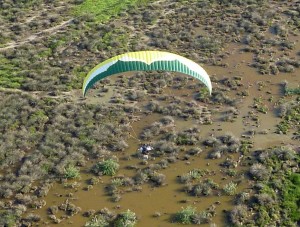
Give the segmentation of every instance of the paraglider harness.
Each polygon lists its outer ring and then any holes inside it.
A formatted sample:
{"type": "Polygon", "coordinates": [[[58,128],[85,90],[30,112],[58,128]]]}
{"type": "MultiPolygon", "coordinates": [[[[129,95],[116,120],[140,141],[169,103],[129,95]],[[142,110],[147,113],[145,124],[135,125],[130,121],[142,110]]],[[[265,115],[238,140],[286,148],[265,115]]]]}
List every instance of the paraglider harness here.
{"type": "Polygon", "coordinates": [[[142,155],[143,159],[148,159],[149,152],[153,150],[153,147],[147,144],[143,144],[139,149],[139,150],[142,155]]]}

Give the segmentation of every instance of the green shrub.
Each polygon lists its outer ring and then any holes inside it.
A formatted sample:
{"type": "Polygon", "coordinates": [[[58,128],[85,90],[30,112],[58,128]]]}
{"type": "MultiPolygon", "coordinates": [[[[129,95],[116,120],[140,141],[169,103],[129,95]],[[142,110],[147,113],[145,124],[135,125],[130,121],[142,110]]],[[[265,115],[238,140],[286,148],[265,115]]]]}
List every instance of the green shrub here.
{"type": "Polygon", "coordinates": [[[178,137],[176,139],[176,144],[179,145],[188,145],[190,144],[190,140],[188,136],[186,135],[178,135],[178,137]]]}
{"type": "Polygon", "coordinates": [[[204,87],[200,89],[199,93],[196,94],[195,99],[199,101],[206,102],[209,100],[209,90],[205,87],[204,87]]]}
{"type": "Polygon", "coordinates": [[[182,210],[176,213],[174,218],[176,222],[183,224],[191,224],[194,216],[196,213],[196,208],[191,206],[187,206],[186,208],[182,208],[182,210]]]}
{"type": "Polygon", "coordinates": [[[193,169],[189,171],[188,174],[192,179],[197,179],[195,180],[199,179],[206,174],[207,174],[208,171],[204,170],[197,169],[193,169]]]}
{"type": "Polygon", "coordinates": [[[109,225],[109,221],[108,223],[104,216],[100,215],[96,215],[98,216],[95,216],[90,220],[87,222],[86,222],[84,226],[87,227],[108,227],[109,225]]]}
{"type": "Polygon", "coordinates": [[[111,184],[117,187],[124,185],[124,179],[122,178],[116,178],[111,180],[111,184]]]}
{"type": "Polygon", "coordinates": [[[286,89],[285,90],[285,95],[300,95],[300,88],[288,88],[286,89]]]}
{"type": "Polygon", "coordinates": [[[236,191],[237,184],[232,182],[230,182],[224,186],[223,189],[226,195],[234,195],[236,191]]]}
{"type": "Polygon", "coordinates": [[[114,222],[114,227],[132,227],[136,225],[137,219],[136,214],[128,209],[128,210],[118,215],[115,221],[114,222]]]}
{"type": "Polygon", "coordinates": [[[80,175],[79,169],[73,166],[73,165],[69,165],[65,168],[64,173],[64,177],[68,179],[74,179],[79,177],[80,175]]]}
{"type": "Polygon", "coordinates": [[[300,174],[298,173],[294,173],[289,176],[289,177],[286,182],[284,187],[283,188],[283,205],[285,208],[291,219],[296,222],[300,220],[300,174]]]}
{"type": "Polygon", "coordinates": [[[14,214],[10,211],[4,210],[0,210],[0,226],[4,226],[11,227],[16,226],[16,222],[17,218],[15,214],[14,214]]]}
{"type": "Polygon", "coordinates": [[[237,171],[234,169],[229,169],[224,172],[229,176],[232,177],[237,175],[237,171]]]}
{"type": "Polygon", "coordinates": [[[94,167],[93,165],[92,172],[93,172],[97,174],[107,175],[111,176],[115,175],[119,168],[119,165],[116,159],[113,159],[111,158],[104,161],[97,163],[94,167]]]}

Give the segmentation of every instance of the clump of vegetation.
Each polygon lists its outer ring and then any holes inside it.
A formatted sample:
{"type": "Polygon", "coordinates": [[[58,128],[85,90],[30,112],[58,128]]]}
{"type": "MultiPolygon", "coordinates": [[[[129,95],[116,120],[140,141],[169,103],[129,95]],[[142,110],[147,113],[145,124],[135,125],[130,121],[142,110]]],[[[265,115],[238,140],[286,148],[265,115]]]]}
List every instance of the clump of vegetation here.
{"type": "Polygon", "coordinates": [[[81,16],[86,15],[88,11],[89,13],[89,20],[91,20],[91,22],[102,22],[102,23],[108,20],[112,17],[117,15],[127,8],[128,9],[129,7],[133,7],[137,4],[146,4],[148,0],[139,1],[135,0],[125,1],[120,4],[121,3],[115,0],[110,0],[105,2],[99,1],[95,2],[91,1],[85,1],[75,7],[74,12],[76,15],[81,16]]]}
{"type": "Polygon", "coordinates": [[[92,216],[91,220],[87,221],[89,222],[86,222],[84,226],[87,227],[102,226],[104,227],[109,226],[109,222],[107,221],[103,215],[97,215],[93,217],[92,216]]]}
{"type": "Polygon", "coordinates": [[[229,122],[234,122],[237,117],[239,113],[238,109],[233,107],[232,107],[228,108],[228,109],[224,111],[224,114],[221,119],[224,121],[229,122]]]}
{"type": "Polygon", "coordinates": [[[135,213],[129,210],[126,211],[122,213],[117,216],[115,221],[114,222],[114,226],[117,227],[134,227],[137,222],[137,218],[135,213]]]}
{"type": "Polygon", "coordinates": [[[198,197],[201,196],[208,196],[213,194],[214,193],[218,194],[219,192],[219,185],[213,181],[214,180],[208,178],[202,181],[198,182],[194,185],[193,186],[189,185],[186,186],[186,190],[191,194],[198,197]]]}
{"type": "Polygon", "coordinates": [[[213,159],[218,159],[222,157],[222,155],[226,154],[227,153],[235,153],[239,152],[241,147],[241,143],[239,139],[234,136],[234,135],[228,133],[224,135],[216,137],[212,136],[203,141],[204,146],[205,145],[213,148],[211,152],[209,153],[209,157],[213,159]]]}
{"type": "Polygon", "coordinates": [[[198,144],[201,138],[200,138],[199,134],[200,130],[196,127],[194,127],[178,132],[176,132],[173,130],[169,132],[167,132],[161,137],[162,139],[176,144],[176,146],[193,145],[194,145],[198,144]]]}
{"type": "Polygon", "coordinates": [[[65,169],[65,172],[64,177],[68,179],[74,179],[79,177],[80,176],[80,172],[79,172],[78,168],[77,168],[72,165],[68,165],[65,169]]]}
{"type": "Polygon", "coordinates": [[[300,199],[300,174],[298,173],[293,173],[289,175],[288,174],[286,181],[284,182],[283,189],[283,194],[282,203],[284,208],[288,214],[292,222],[299,222],[300,218],[300,207],[299,203],[300,199]]]}
{"type": "Polygon", "coordinates": [[[258,98],[254,98],[254,101],[253,108],[257,109],[257,111],[265,114],[268,112],[268,108],[263,102],[262,98],[260,97],[258,98]]]}
{"type": "MultiPolygon", "coordinates": [[[[278,1],[273,1],[269,4],[263,1],[219,1],[212,4],[208,1],[167,1],[151,4],[152,1],[89,1],[76,0],[68,2],[55,0],[44,2],[31,0],[25,1],[0,1],[0,22],[1,26],[0,43],[0,86],[6,88],[1,90],[0,116],[0,170],[0,197],[5,200],[5,204],[0,201],[0,225],[8,226],[21,225],[28,226],[40,219],[25,210],[44,206],[44,201],[37,198],[47,195],[51,181],[64,178],[78,178],[80,169],[91,159],[99,160],[111,157],[110,152],[123,151],[128,147],[126,140],[129,118],[137,109],[131,105],[126,105],[128,101],[140,101],[148,94],[155,99],[148,106],[149,111],[186,119],[195,119],[200,124],[212,124],[211,114],[207,107],[195,101],[196,105],[162,94],[166,87],[178,89],[180,91],[188,85],[188,79],[167,74],[145,72],[128,79],[124,77],[115,81],[121,93],[115,95],[109,105],[92,104],[82,99],[78,100],[71,89],[81,87],[83,78],[92,67],[103,60],[126,51],[153,49],[168,49],[175,53],[180,53],[198,62],[208,65],[229,66],[222,61],[229,55],[222,47],[233,42],[243,45],[243,49],[253,56],[253,65],[261,74],[277,74],[281,72],[293,72],[299,68],[299,60],[293,57],[297,43],[290,40],[290,35],[298,35],[299,27],[299,6],[294,0],[284,4],[284,11],[272,10],[283,5],[278,1]],[[123,17],[116,21],[115,17],[123,17]]],[[[285,210],[281,210],[282,202],[277,194],[283,195],[283,184],[296,199],[298,194],[294,190],[297,184],[293,177],[287,177],[292,173],[299,172],[296,164],[298,155],[286,149],[277,150],[247,161],[251,166],[248,172],[253,186],[250,200],[246,195],[240,201],[246,206],[237,207],[231,216],[232,224],[239,225],[274,226],[279,225],[286,226],[293,225],[298,218],[294,215],[297,204],[287,196],[285,210]]],[[[157,143],[153,158],[164,156],[164,159],[137,173],[134,179],[137,189],[142,183],[151,182],[157,185],[165,185],[166,176],[156,171],[176,161],[181,150],[192,144],[198,146],[199,139],[196,132],[188,134],[193,138],[188,138],[180,132],[170,134],[157,143]]],[[[196,101],[214,104],[235,106],[237,102],[232,91],[243,86],[239,78],[217,80],[211,76],[215,88],[211,97],[206,89],[197,82],[187,87],[192,92],[194,88],[196,101]]],[[[250,141],[235,142],[232,146],[218,138],[208,138],[207,145],[213,148],[210,158],[220,158],[228,152],[242,152],[249,155],[250,141]]],[[[298,110],[292,105],[280,108],[285,113],[278,129],[278,133],[288,133],[295,129],[293,138],[300,138],[298,110]]],[[[145,139],[168,134],[166,127],[172,126],[172,118],[162,120],[145,135],[145,139]]],[[[193,223],[200,224],[209,219],[209,215],[204,212],[194,215],[193,223]]],[[[73,215],[80,211],[72,204],[64,204],[60,208],[67,209],[68,215],[73,215]]],[[[115,179],[112,183],[122,190],[128,179],[115,179]]],[[[94,223],[111,223],[114,215],[103,212],[104,220],[94,223]]],[[[299,88],[286,88],[286,95],[299,94],[299,88]]],[[[54,215],[57,209],[52,207],[51,219],[58,224],[62,220],[54,215]]],[[[197,183],[199,173],[195,171],[187,182],[197,183]]],[[[223,120],[234,121],[234,112],[225,113],[223,120]]],[[[196,154],[201,151],[192,147],[184,158],[188,159],[190,155],[196,154]]],[[[251,114],[251,118],[258,125],[259,120],[257,114],[251,114]]],[[[71,183],[65,187],[78,188],[79,184],[71,183]]],[[[108,85],[108,81],[103,81],[100,85],[108,85]]],[[[104,86],[100,92],[108,91],[104,86]]],[[[229,176],[235,173],[227,171],[229,176]]],[[[266,112],[264,108],[257,109],[266,112]]],[[[247,95],[247,91],[240,94],[247,95]]],[[[97,182],[92,180],[91,185],[97,182]]],[[[261,91],[264,87],[259,85],[261,91]]]]}
{"type": "Polygon", "coordinates": [[[175,143],[175,142],[168,141],[164,140],[160,140],[154,143],[153,144],[154,150],[153,155],[156,156],[161,156],[167,154],[175,154],[179,152],[179,148],[175,143]]]}
{"type": "Polygon", "coordinates": [[[130,191],[134,190],[132,189],[135,185],[136,181],[135,183],[134,179],[127,177],[117,177],[112,179],[110,184],[106,187],[106,189],[109,195],[110,195],[113,202],[119,202],[117,201],[121,200],[121,194],[122,194],[126,191],[130,191]]]}
{"type": "Polygon", "coordinates": [[[149,165],[150,166],[138,171],[137,173],[133,178],[135,182],[136,185],[140,185],[147,182],[151,183],[155,186],[161,186],[165,185],[166,181],[166,176],[158,171],[160,169],[164,168],[165,163],[160,162],[159,164],[149,165]]]}
{"type": "Polygon", "coordinates": [[[19,217],[14,213],[12,211],[6,210],[0,210],[0,224],[4,226],[13,226],[17,224],[18,220],[19,217]]]}
{"type": "Polygon", "coordinates": [[[165,131],[164,126],[162,123],[158,122],[155,122],[153,123],[148,127],[143,130],[140,135],[141,139],[146,140],[148,140],[154,138],[156,136],[157,136],[165,131]]]}
{"type": "Polygon", "coordinates": [[[156,172],[155,170],[154,173],[153,171],[150,175],[149,173],[149,179],[157,186],[161,186],[165,185],[166,177],[164,174],[156,172]]]}
{"type": "Polygon", "coordinates": [[[208,209],[205,211],[197,212],[195,207],[189,206],[185,207],[187,208],[182,208],[182,210],[177,212],[173,217],[174,222],[180,223],[183,224],[202,224],[209,223],[211,220],[212,216],[216,215],[215,214],[214,207],[212,206],[208,209]]]}
{"type": "Polygon", "coordinates": [[[183,224],[192,224],[192,222],[193,218],[196,213],[196,208],[191,206],[187,206],[186,208],[182,208],[182,210],[178,212],[174,215],[174,219],[175,221],[180,223],[183,224]]]}
{"type": "Polygon", "coordinates": [[[237,225],[243,225],[249,223],[250,225],[251,221],[250,223],[249,219],[251,215],[249,210],[247,206],[243,205],[237,205],[239,206],[235,206],[233,210],[230,212],[229,216],[229,220],[232,224],[237,225]]]}
{"type": "Polygon", "coordinates": [[[110,158],[103,161],[99,162],[92,167],[91,171],[96,174],[101,175],[105,175],[112,176],[116,174],[119,168],[118,160],[115,158],[110,158]]]}
{"type": "Polygon", "coordinates": [[[264,180],[268,179],[270,173],[268,169],[263,164],[257,163],[255,164],[254,164],[250,167],[250,171],[249,171],[252,177],[257,180],[264,180]]]}
{"type": "Polygon", "coordinates": [[[86,227],[99,226],[103,226],[103,227],[107,226],[122,227],[133,227],[136,225],[137,221],[137,217],[135,213],[128,209],[128,210],[119,214],[115,214],[107,209],[108,208],[104,208],[94,216],[88,221],[85,224],[86,227]]]}
{"type": "Polygon", "coordinates": [[[196,94],[195,99],[195,100],[205,102],[207,103],[209,100],[209,96],[210,96],[209,92],[207,88],[203,87],[204,88],[201,88],[199,92],[196,94]]]}
{"type": "Polygon", "coordinates": [[[300,132],[300,127],[298,123],[300,120],[300,106],[298,102],[299,101],[294,101],[292,100],[281,105],[280,108],[280,113],[279,113],[282,120],[277,126],[277,128],[276,132],[280,134],[286,134],[292,129],[294,129],[295,133],[295,139],[297,139],[297,134],[299,134],[300,132]]]}
{"type": "Polygon", "coordinates": [[[183,175],[179,176],[179,181],[182,183],[190,183],[196,180],[198,180],[202,177],[207,175],[211,172],[209,170],[193,169],[191,170],[187,173],[183,175]]]}
{"type": "Polygon", "coordinates": [[[20,88],[21,84],[23,81],[24,80],[21,73],[18,70],[16,63],[12,62],[0,55],[0,61],[2,65],[2,66],[0,70],[0,87],[11,88],[16,88],[14,89],[20,88]]]}
{"type": "Polygon", "coordinates": [[[174,123],[175,122],[173,117],[171,116],[164,116],[164,117],[160,119],[160,121],[163,125],[170,126],[168,125],[173,125],[174,123]]]}
{"type": "Polygon", "coordinates": [[[283,147],[285,146],[266,149],[255,153],[253,162],[254,162],[250,168],[250,173],[253,178],[253,189],[252,193],[245,191],[238,194],[235,201],[238,205],[229,213],[229,220],[232,224],[239,225],[245,225],[249,224],[258,225],[273,225],[277,224],[283,226],[296,226],[296,223],[300,221],[299,212],[300,207],[297,201],[299,201],[299,181],[300,177],[298,173],[299,169],[298,163],[300,158],[298,153],[291,147],[283,147]],[[270,174],[270,167],[272,170],[272,174],[270,174]]]}
{"type": "Polygon", "coordinates": [[[155,113],[159,113],[165,115],[174,116],[179,117],[185,119],[195,119],[199,120],[199,123],[204,124],[211,124],[211,115],[209,111],[207,111],[207,108],[200,105],[196,103],[184,102],[183,101],[178,99],[179,100],[172,100],[166,104],[162,105],[157,101],[152,101],[148,103],[147,108],[150,111],[155,113]]]}
{"type": "Polygon", "coordinates": [[[233,182],[229,182],[228,184],[224,185],[223,189],[226,195],[230,195],[231,196],[235,194],[237,188],[237,184],[233,182]]]}

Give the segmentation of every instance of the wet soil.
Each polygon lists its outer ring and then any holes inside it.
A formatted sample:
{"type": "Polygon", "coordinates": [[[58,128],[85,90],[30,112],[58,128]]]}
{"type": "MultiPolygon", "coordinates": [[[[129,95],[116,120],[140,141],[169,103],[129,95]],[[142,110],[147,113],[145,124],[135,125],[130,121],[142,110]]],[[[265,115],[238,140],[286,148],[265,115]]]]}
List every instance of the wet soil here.
{"type": "MultiPolygon", "coordinates": [[[[81,173],[81,179],[77,180],[80,184],[76,189],[66,189],[63,184],[57,182],[44,199],[48,203],[44,208],[34,211],[42,217],[44,226],[55,226],[47,215],[47,208],[53,205],[58,205],[68,199],[77,206],[81,207],[82,212],[72,217],[68,217],[58,225],[63,226],[83,226],[88,219],[82,216],[83,211],[93,209],[97,211],[105,207],[117,213],[129,209],[135,212],[139,219],[138,226],[175,226],[180,224],[171,223],[171,216],[182,208],[191,205],[197,207],[198,211],[207,209],[210,205],[221,202],[216,207],[216,216],[212,218],[212,222],[219,226],[224,226],[225,218],[224,210],[229,210],[233,207],[232,196],[219,196],[193,197],[183,191],[184,185],[178,182],[177,177],[195,168],[214,170],[217,175],[210,177],[221,186],[233,180],[229,178],[224,179],[224,175],[219,172],[223,169],[219,165],[225,158],[215,160],[207,159],[207,149],[201,155],[192,157],[188,160],[179,160],[160,172],[166,175],[166,185],[158,187],[148,184],[141,185],[141,191],[124,192],[120,201],[112,202],[105,189],[111,179],[110,177],[101,177],[100,183],[88,191],[83,189],[87,186],[86,181],[93,176],[88,173],[81,173]],[[67,196],[70,192],[74,194],[71,198],[67,196]],[[158,217],[153,216],[159,213],[158,217]]],[[[231,52],[224,61],[229,67],[205,66],[209,74],[219,79],[237,76],[242,77],[243,87],[230,92],[230,96],[235,97],[238,91],[245,88],[250,94],[240,98],[238,106],[239,113],[233,122],[225,122],[220,120],[221,114],[227,107],[221,105],[208,108],[215,109],[212,115],[213,125],[196,125],[201,130],[200,135],[203,139],[212,134],[216,136],[229,132],[240,138],[249,130],[258,132],[250,138],[254,145],[254,149],[283,144],[296,144],[289,135],[283,135],[275,134],[275,126],[280,120],[276,114],[276,104],[267,101],[272,95],[275,101],[281,99],[281,83],[284,79],[295,84],[300,84],[300,79],[296,75],[300,73],[299,68],[292,73],[281,73],[277,75],[259,75],[254,68],[250,68],[247,64],[252,61],[252,54],[241,52],[239,45],[229,45],[227,49],[231,52]],[[266,114],[258,113],[259,123],[253,122],[249,117],[249,112],[253,111],[253,101],[254,97],[262,97],[269,109],[266,114]],[[259,89],[259,80],[266,84],[265,88],[259,89]],[[259,131],[267,131],[260,135],[259,131]]],[[[147,115],[141,114],[138,121],[132,123],[132,136],[128,141],[129,147],[119,157],[121,167],[117,175],[133,176],[136,170],[127,170],[127,166],[145,167],[138,158],[127,159],[131,154],[135,154],[140,143],[137,137],[144,127],[148,126],[162,117],[159,113],[147,115]]],[[[89,102],[99,102],[108,101],[115,91],[112,85],[103,97],[92,95],[88,98],[89,102]]],[[[165,93],[181,99],[189,100],[191,90],[187,89],[173,90],[172,94],[166,89],[165,93]]],[[[177,131],[189,128],[197,123],[193,120],[187,121],[175,118],[175,127],[177,131]]],[[[238,185],[238,191],[250,187],[245,180],[238,185]]],[[[242,174],[245,168],[239,165],[236,170],[242,174]]],[[[62,213],[58,213],[57,217],[64,217],[62,213]]],[[[239,154],[235,154],[233,158],[238,159],[239,154]]],[[[157,161],[158,160],[149,161],[148,165],[157,161]]]]}

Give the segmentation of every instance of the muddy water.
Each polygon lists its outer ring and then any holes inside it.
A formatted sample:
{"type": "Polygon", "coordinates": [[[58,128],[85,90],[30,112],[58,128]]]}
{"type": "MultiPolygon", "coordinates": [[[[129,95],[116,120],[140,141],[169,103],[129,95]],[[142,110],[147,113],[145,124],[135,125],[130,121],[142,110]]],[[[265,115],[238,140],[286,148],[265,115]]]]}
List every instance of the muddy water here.
{"type": "MultiPolygon", "coordinates": [[[[139,192],[128,192],[123,194],[120,202],[111,202],[109,197],[105,191],[105,187],[110,181],[111,177],[102,177],[101,182],[89,191],[82,189],[88,185],[84,182],[92,176],[84,173],[81,174],[80,185],[77,189],[67,189],[61,184],[56,184],[49,194],[46,198],[47,206],[37,211],[46,221],[42,225],[49,226],[53,226],[52,222],[47,220],[47,215],[46,207],[53,205],[59,205],[67,200],[77,206],[81,207],[82,211],[86,211],[90,209],[99,210],[106,207],[115,212],[120,212],[129,209],[135,212],[139,218],[138,226],[174,226],[178,225],[170,222],[170,216],[189,204],[196,207],[198,211],[205,210],[211,205],[221,201],[221,204],[216,207],[217,216],[213,218],[213,222],[220,226],[225,220],[222,210],[229,210],[232,206],[231,199],[233,198],[229,196],[221,196],[195,197],[187,195],[183,190],[184,186],[177,181],[178,176],[186,173],[191,170],[196,168],[212,170],[216,170],[216,176],[208,176],[221,186],[231,181],[231,179],[220,180],[224,176],[218,173],[219,163],[224,160],[210,160],[206,159],[207,151],[189,160],[179,160],[175,163],[170,165],[167,169],[161,171],[166,177],[166,185],[159,187],[155,187],[149,184],[142,185],[142,190],[139,192]],[[161,217],[154,217],[154,213],[160,213],[161,217]],[[67,196],[70,192],[74,195],[70,198],[67,196]]],[[[120,155],[120,163],[121,167],[119,174],[131,177],[135,174],[135,170],[128,170],[125,166],[136,166],[141,168],[146,167],[141,164],[141,160],[135,158],[125,161],[120,155]]],[[[81,216],[81,214],[78,214],[62,221],[58,226],[83,226],[88,219],[81,216]]],[[[144,125],[149,125],[157,120],[161,117],[156,114],[153,116],[149,115],[144,117],[142,122],[134,122],[132,125],[135,133],[139,134],[144,125]]],[[[129,147],[125,152],[123,156],[126,157],[131,154],[135,154],[138,146],[138,142],[135,138],[131,138],[129,142],[129,147]]],[[[180,126],[186,128],[191,127],[194,123],[191,121],[179,121],[177,128],[180,126]]],[[[239,184],[239,190],[248,186],[245,184],[239,184]]],[[[60,212],[55,216],[62,217],[64,213],[60,212]]],[[[149,164],[155,163],[159,160],[152,160],[149,164]]],[[[73,183],[76,181],[68,181],[68,183],[73,183]]],[[[202,134],[206,134],[205,129],[202,134]]],[[[238,172],[242,168],[237,168],[238,172]]]]}
{"type": "MultiPolygon", "coordinates": [[[[64,213],[60,211],[56,216],[63,220],[58,226],[83,226],[88,219],[82,216],[83,211],[93,209],[97,211],[105,207],[117,213],[129,209],[135,212],[139,218],[138,226],[180,226],[170,222],[170,216],[184,207],[191,205],[197,207],[198,211],[204,210],[217,201],[222,203],[216,206],[217,215],[211,221],[219,226],[224,226],[225,219],[223,210],[230,210],[232,206],[232,197],[228,196],[193,197],[186,194],[183,190],[184,185],[177,182],[177,176],[186,173],[193,168],[216,170],[216,176],[208,176],[221,186],[233,180],[229,178],[222,181],[224,175],[220,173],[219,163],[225,159],[212,160],[206,159],[208,150],[201,154],[188,160],[179,160],[165,169],[158,171],[166,175],[166,185],[159,187],[154,187],[149,184],[142,185],[142,190],[138,192],[125,192],[119,202],[111,202],[111,198],[106,194],[105,187],[110,181],[111,177],[102,177],[99,184],[95,185],[90,191],[84,190],[87,185],[86,180],[91,178],[92,174],[81,173],[80,185],[75,189],[67,189],[62,184],[56,183],[45,199],[48,205],[43,208],[32,212],[39,214],[43,220],[42,226],[55,226],[52,221],[48,219],[47,208],[53,205],[59,205],[67,199],[72,203],[82,208],[82,212],[71,217],[63,217],[64,213]],[[154,217],[154,213],[160,213],[161,217],[154,217]],[[69,193],[74,195],[68,198],[69,193]]],[[[241,46],[235,45],[229,45],[227,49],[230,54],[222,61],[228,64],[228,67],[204,66],[210,75],[215,75],[218,79],[236,76],[240,76],[244,85],[241,89],[249,91],[249,96],[239,98],[238,109],[240,113],[233,122],[226,122],[220,121],[220,116],[226,107],[218,106],[219,111],[212,113],[213,125],[196,125],[201,129],[200,136],[204,138],[212,134],[216,136],[229,132],[233,134],[239,138],[249,130],[253,130],[257,133],[250,139],[254,144],[254,149],[263,148],[284,143],[296,145],[296,141],[291,140],[289,135],[279,135],[274,133],[276,125],[281,120],[275,115],[278,107],[275,103],[279,100],[281,93],[281,82],[285,80],[295,87],[300,84],[300,69],[296,69],[294,73],[281,73],[277,75],[259,75],[254,68],[250,68],[248,64],[252,62],[253,54],[240,52],[241,46]],[[254,97],[261,97],[270,110],[265,114],[259,113],[252,108],[254,97]],[[248,117],[251,110],[260,118],[257,124],[248,117]],[[264,82],[266,86],[259,90],[258,82],[264,82]],[[264,130],[268,133],[264,135],[259,133],[264,130]],[[274,96],[274,102],[267,101],[274,96]]],[[[135,153],[140,142],[136,138],[143,128],[160,119],[162,116],[158,114],[140,115],[141,120],[132,123],[132,137],[128,140],[129,148],[119,156],[121,168],[118,174],[131,177],[135,175],[135,170],[128,170],[125,166],[136,166],[140,168],[144,168],[140,160],[134,158],[126,160],[130,155],[135,153]]],[[[185,121],[176,119],[176,130],[183,130],[196,124],[194,120],[185,121]]],[[[191,96],[187,96],[189,91],[182,89],[167,94],[188,100],[191,96]]],[[[100,101],[108,101],[115,91],[111,86],[108,92],[104,94],[100,101]]],[[[239,191],[248,187],[246,180],[237,186],[239,191]]],[[[88,100],[94,103],[99,102],[99,96],[94,96],[88,100]]],[[[236,97],[237,91],[231,91],[229,96],[236,97]]],[[[238,166],[237,170],[242,172],[243,168],[238,166]]],[[[152,160],[149,164],[158,162],[158,160],[152,160]]],[[[296,49],[300,50],[299,41],[296,49]]],[[[238,154],[233,157],[237,160],[238,154]]],[[[217,107],[208,107],[212,109],[217,107]]]]}
{"type": "MultiPolygon", "coordinates": [[[[212,221],[219,226],[226,221],[221,211],[230,209],[232,206],[231,197],[227,196],[218,196],[198,197],[188,196],[184,190],[184,185],[178,182],[178,176],[186,173],[195,168],[216,171],[216,175],[208,176],[221,186],[232,180],[230,179],[221,180],[223,174],[218,174],[219,164],[223,160],[207,160],[207,150],[198,156],[190,158],[189,160],[179,160],[175,163],[171,164],[168,168],[158,171],[166,175],[166,185],[160,187],[156,187],[151,185],[144,185],[141,192],[133,192],[123,195],[122,200],[117,203],[121,205],[121,210],[125,210],[129,208],[137,213],[139,217],[139,221],[138,226],[180,226],[179,224],[171,223],[172,214],[174,214],[182,208],[191,205],[197,208],[198,212],[206,209],[211,205],[221,201],[221,205],[217,205],[216,211],[218,215],[212,221]],[[160,213],[161,217],[154,217],[155,213],[160,213]]],[[[138,134],[142,129],[142,125],[153,123],[162,116],[156,114],[153,116],[148,116],[143,118],[143,124],[138,123],[134,123],[133,127],[138,134]]],[[[176,130],[183,130],[195,126],[194,121],[185,121],[177,119],[176,124],[176,130]]],[[[133,160],[128,163],[138,165],[139,160],[133,160]]],[[[239,184],[239,190],[248,186],[245,184],[239,184]]],[[[199,134],[204,137],[208,130],[204,130],[199,134]]],[[[132,171],[131,174],[128,170],[124,170],[127,176],[132,176],[132,171]]],[[[157,163],[158,159],[154,161],[149,161],[148,164],[157,163]]],[[[131,140],[133,148],[137,141],[131,140]]],[[[238,171],[242,170],[240,166],[237,170],[238,171]]],[[[237,160],[238,155],[235,155],[237,160]]]]}
{"type": "MultiPolygon", "coordinates": [[[[159,187],[153,187],[147,184],[142,186],[142,192],[129,192],[122,195],[121,201],[114,203],[110,201],[110,197],[105,193],[105,187],[110,180],[110,177],[102,177],[101,182],[88,192],[82,189],[87,186],[85,182],[92,175],[81,173],[82,177],[80,181],[81,185],[76,189],[65,189],[62,184],[56,184],[47,197],[45,198],[47,202],[47,207],[54,205],[59,205],[67,199],[72,203],[86,211],[90,209],[99,210],[105,207],[116,212],[123,211],[129,209],[135,212],[139,218],[139,222],[138,226],[174,226],[170,221],[170,215],[175,213],[183,207],[190,205],[197,207],[198,211],[204,210],[217,201],[222,203],[216,207],[217,216],[213,218],[213,222],[220,226],[224,223],[224,218],[222,210],[229,210],[232,206],[231,197],[225,196],[212,196],[196,198],[188,195],[182,191],[183,185],[177,182],[177,176],[186,173],[190,170],[196,168],[214,170],[218,170],[220,160],[206,160],[207,152],[204,153],[187,161],[180,160],[161,172],[166,175],[167,181],[165,186],[159,187]],[[161,217],[152,217],[156,212],[160,213],[161,217]],[[73,198],[68,198],[67,196],[70,192],[73,193],[73,198]],[[121,208],[116,209],[117,205],[121,208]],[[182,201],[188,201],[183,204],[182,201]]],[[[122,168],[118,173],[127,176],[133,176],[135,171],[125,169],[126,166],[133,165],[143,168],[144,166],[140,164],[140,160],[134,159],[126,161],[120,156],[120,164],[122,168]]],[[[58,225],[63,226],[83,226],[87,219],[79,214],[64,220],[58,225]]],[[[133,127],[136,133],[140,132],[144,124],[148,125],[160,118],[157,114],[153,116],[149,115],[143,119],[143,125],[139,122],[133,123],[133,127]]],[[[133,137],[129,142],[129,147],[124,156],[135,153],[138,146],[137,142],[133,137]]],[[[217,176],[210,176],[215,182],[222,186],[232,179],[221,180],[222,175],[217,173],[217,176]]],[[[177,126],[186,128],[191,126],[192,122],[181,121],[177,126]]],[[[42,216],[44,220],[47,220],[47,212],[45,207],[37,212],[42,216]]],[[[46,221],[44,226],[53,226],[52,222],[46,221]]],[[[240,184],[239,190],[248,186],[245,184],[240,184]]],[[[62,217],[63,213],[61,211],[56,217],[62,217]]],[[[203,138],[206,134],[206,130],[203,131],[203,138]]],[[[157,162],[155,161],[150,161],[149,164],[157,162]]]]}

